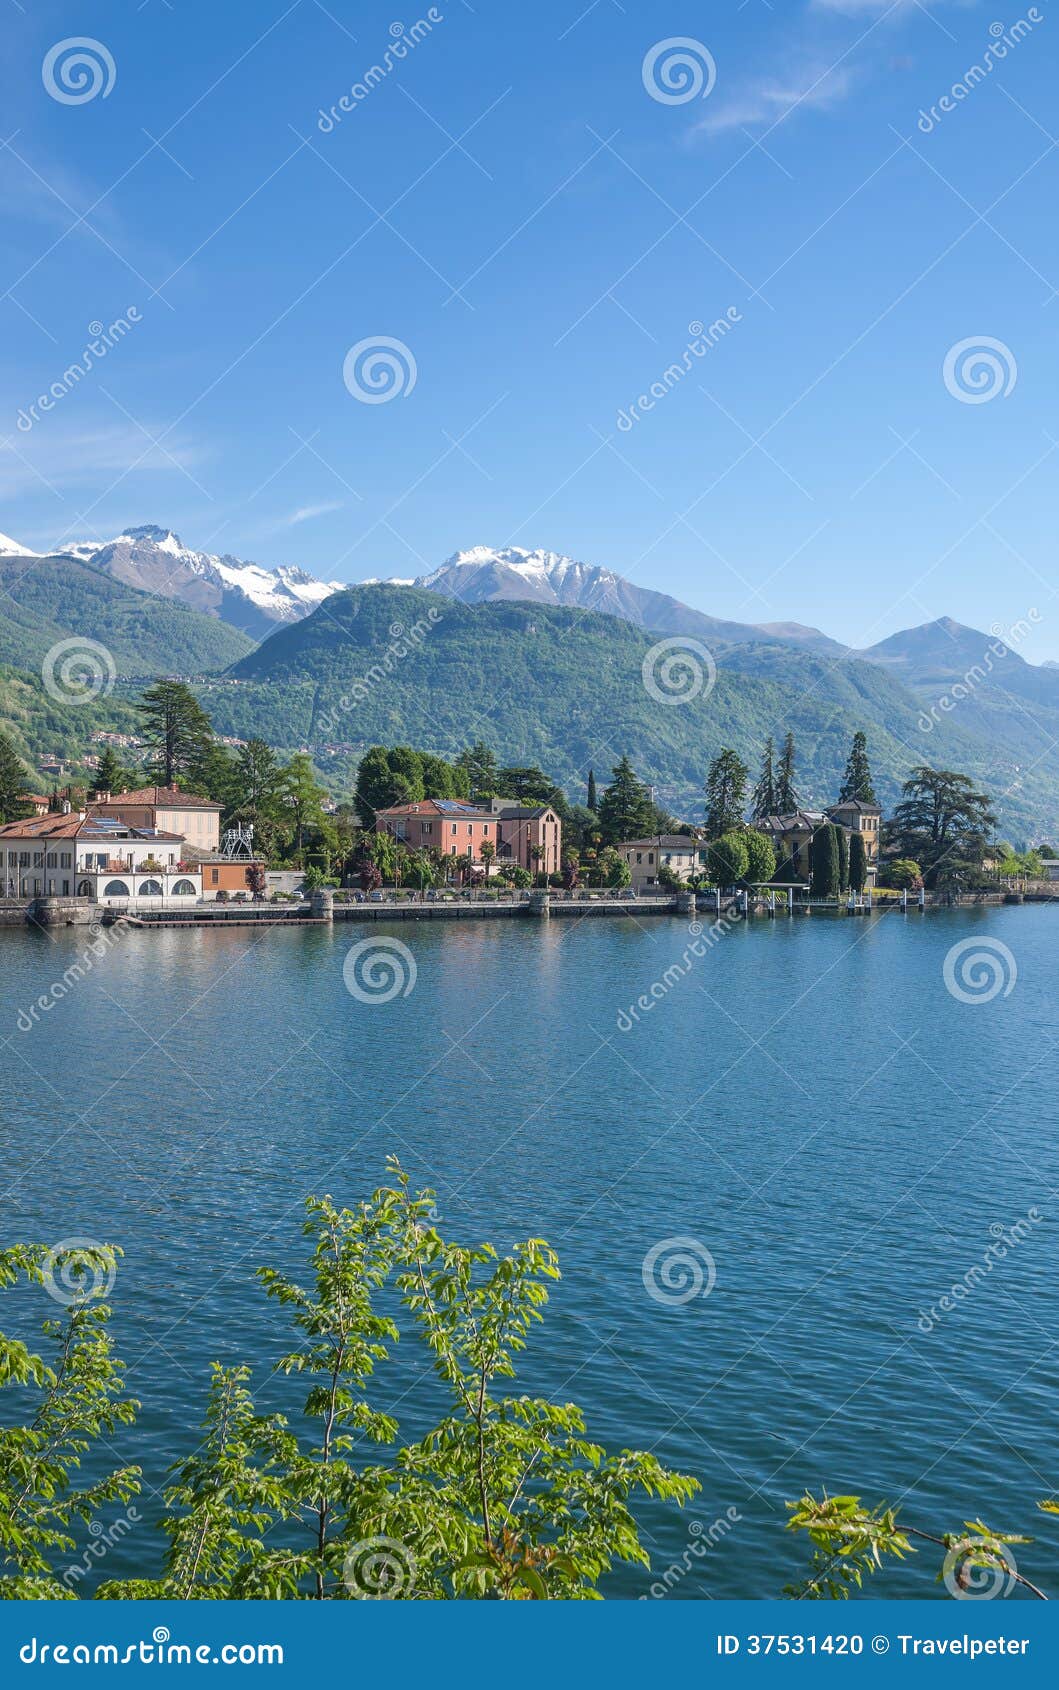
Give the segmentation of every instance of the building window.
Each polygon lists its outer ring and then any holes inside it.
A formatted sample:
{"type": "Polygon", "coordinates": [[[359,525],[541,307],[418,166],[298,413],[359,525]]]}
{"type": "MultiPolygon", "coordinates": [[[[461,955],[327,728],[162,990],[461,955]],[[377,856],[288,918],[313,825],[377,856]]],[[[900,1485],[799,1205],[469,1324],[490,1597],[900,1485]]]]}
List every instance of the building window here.
{"type": "Polygon", "coordinates": [[[172,886],[172,891],[174,895],[185,896],[192,896],[195,892],[195,888],[192,881],[185,879],[180,879],[172,886]]]}
{"type": "Polygon", "coordinates": [[[128,886],[123,882],[119,880],[112,880],[105,886],[103,895],[107,897],[127,897],[130,895],[128,886]]]}
{"type": "Polygon", "coordinates": [[[210,869],[210,884],[215,887],[219,884],[219,869],[215,867],[210,869]]]}
{"type": "Polygon", "coordinates": [[[139,890],[139,895],[144,896],[151,896],[158,897],[162,896],[162,887],[160,883],[153,879],[149,879],[141,883],[139,890]]]}

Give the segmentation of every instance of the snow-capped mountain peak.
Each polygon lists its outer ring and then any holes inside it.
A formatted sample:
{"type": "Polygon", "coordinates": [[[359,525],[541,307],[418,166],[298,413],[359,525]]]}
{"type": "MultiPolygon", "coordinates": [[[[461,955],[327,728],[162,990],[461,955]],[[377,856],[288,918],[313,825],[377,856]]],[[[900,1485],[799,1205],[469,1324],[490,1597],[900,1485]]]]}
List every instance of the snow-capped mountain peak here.
{"type": "Polygon", "coordinates": [[[173,530],[152,524],[127,527],[111,541],[64,544],[60,550],[138,589],[185,602],[203,613],[216,615],[255,637],[263,637],[277,624],[301,620],[344,584],[323,582],[297,566],[283,565],[271,569],[226,553],[220,556],[188,548],[173,530]]]}
{"type": "Polygon", "coordinates": [[[431,590],[473,605],[492,600],[532,602],[584,609],[614,616],[650,630],[732,643],[763,642],[796,645],[837,654],[844,649],[815,629],[792,623],[777,627],[762,627],[714,618],[654,589],[637,585],[609,568],[591,565],[552,550],[478,545],[454,553],[440,568],[410,581],[392,579],[386,583],[431,590]]]}
{"type": "Polygon", "coordinates": [[[6,556],[13,557],[17,556],[28,557],[34,557],[40,555],[29,548],[20,544],[3,533],[0,533],[0,556],[6,556]]]}

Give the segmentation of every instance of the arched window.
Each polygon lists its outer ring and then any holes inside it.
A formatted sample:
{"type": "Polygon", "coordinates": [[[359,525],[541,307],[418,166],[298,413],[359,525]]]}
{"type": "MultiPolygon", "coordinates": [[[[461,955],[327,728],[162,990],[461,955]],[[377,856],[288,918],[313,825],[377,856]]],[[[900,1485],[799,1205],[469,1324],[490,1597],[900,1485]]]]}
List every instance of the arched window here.
{"type": "Polygon", "coordinates": [[[185,879],[180,879],[172,886],[172,892],[175,895],[188,896],[194,895],[196,889],[192,881],[185,879]]]}
{"type": "Polygon", "coordinates": [[[117,880],[112,880],[105,886],[103,895],[107,897],[126,897],[130,896],[129,888],[123,881],[117,880]]]}
{"type": "Polygon", "coordinates": [[[139,888],[139,896],[153,896],[158,897],[163,895],[162,885],[157,881],[153,879],[149,879],[142,882],[139,888]]]}
{"type": "Polygon", "coordinates": [[[89,880],[80,880],[77,886],[77,896],[80,898],[90,898],[92,895],[92,882],[89,880]]]}

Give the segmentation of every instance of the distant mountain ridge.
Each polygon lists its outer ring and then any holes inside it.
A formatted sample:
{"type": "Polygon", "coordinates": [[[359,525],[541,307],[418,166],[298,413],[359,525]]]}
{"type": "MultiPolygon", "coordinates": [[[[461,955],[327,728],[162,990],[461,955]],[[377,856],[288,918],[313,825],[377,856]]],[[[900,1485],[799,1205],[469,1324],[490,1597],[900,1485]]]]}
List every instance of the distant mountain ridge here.
{"type": "Polygon", "coordinates": [[[481,545],[457,552],[436,570],[415,578],[363,583],[405,586],[441,593],[467,604],[518,601],[574,607],[611,615],[652,631],[731,643],[770,640],[840,656],[847,649],[819,630],[796,623],[757,625],[726,620],[701,612],[664,593],[638,586],[610,569],[580,562],[557,552],[510,547],[497,549],[481,545]]]}
{"type": "Polygon", "coordinates": [[[62,554],[91,564],[124,584],[158,596],[183,602],[203,614],[216,617],[255,640],[263,639],[278,625],[300,620],[343,584],[322,582],[301,568],[290,565],[269,569],[226,553],[220,556],[187,548],[172,530],[148,524],[127,529],[107,543],[81,542],[63,547],[62,554]]]}
{"type": "MultiPolygon", "coordinates": [[[[964,769],[1001,800],[1005,828],[1017,837],[1059,835],[1059,717],[1044,704],[1030,708],[989,677],[952,712],[928,713],[933,697],[870,654],[839,657],[770,640],[714,642],[715,684],[694,690],[682,702],[660,697],[644,682],[660,644],[653,631],[606,613],[529,601],[455,601],[439,616],[436,592],[376,582],[334,594],[326,609],[275,633],[206,690],[205,701],[221,731],[243,737],[260,736],[285,746],[310,745],[324,758],[351,758],[372,743],[412,743],[451,757],[472,740],[483,738],[506,763],[538,763],[576,797],[592,766],[599,781],[625,751],[667,804],[690,819],[702,816],[702,783],[709,759],[725,744],[736,749],[756,774],[766,736],[796,733],[801,802],[819,805],[836,794],[853,731],[867,732],[879,798],[889,809],[913,765],[922,762],[964,769]],[[423,640],[407,640],[391,664],[379,657],[394,647],[393,628],[429,628],[423,640]]],[[[990,637],[965,631],[980,651],[990,637]]]]}

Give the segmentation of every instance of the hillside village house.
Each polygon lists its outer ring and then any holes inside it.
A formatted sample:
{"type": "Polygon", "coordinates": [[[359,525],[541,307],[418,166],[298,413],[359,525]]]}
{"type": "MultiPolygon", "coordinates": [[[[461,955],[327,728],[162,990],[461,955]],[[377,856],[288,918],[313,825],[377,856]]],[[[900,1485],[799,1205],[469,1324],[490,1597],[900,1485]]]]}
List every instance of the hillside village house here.
{"type": "Polygon", "coordinates": [[[179,787],[151,786],[115,794],[99,794],[88,806],[90,814],[119,821],[134,827],[152,828],[177,834],[204,852],[218,851],[220,843],[220,818],[223,805],[203,797],[182,791],[179,787]]]}
{"type": "Polygon", "coordinates": [[[814,832],[824,821],[832,821],[849,833],[860,833],[864,840],[868,870],[868,885],[874,885],[878,871],[881,824],[880,806],[854,800],[831,807],[827,812],[804,810],[763,818],[758,825],[771,837],[777,859],[777,880],[807,883],[811,876],[811,845],[814,832]]]}
{"type": "Polygon", "coordinates": [[[635,892],[656,889],[659,884],[658,875],[661,867],[666,866],[682,880],[686,881],[703,873],[706,867],[706,846],[701,840],[683,835],[661,834],[653,837],[621,843],[615,848],[629,866],[631,877],[631,889],[635,892]]]}
{"type": "Polygon", "coordinates": [[[496,863],[514,863],[532,872],[557,873],[561,862],[561,821],[552,807],[517,805],[498,798],[481,804],[458,800],[426,799],[377,811],[376,830],[390,833],[413,849],[433,850],[450,857],[468,856],[474,865],[482,864],[481,848],[486,841],[494,846],[496,863]]]}
{"type": "Polygon", "coordinates": [[[115,819],[70,812],[28,818],[0,826],[0,884],[6,897],[77,896],[108,904],[141,898],[195,898],[201,895],[201,875],[197,867],[184,863],[185,841],[179,834],[129,826],[115,819]]]}

